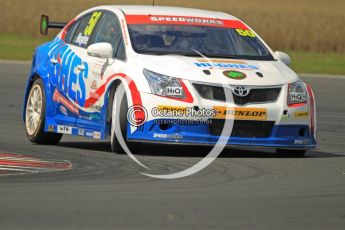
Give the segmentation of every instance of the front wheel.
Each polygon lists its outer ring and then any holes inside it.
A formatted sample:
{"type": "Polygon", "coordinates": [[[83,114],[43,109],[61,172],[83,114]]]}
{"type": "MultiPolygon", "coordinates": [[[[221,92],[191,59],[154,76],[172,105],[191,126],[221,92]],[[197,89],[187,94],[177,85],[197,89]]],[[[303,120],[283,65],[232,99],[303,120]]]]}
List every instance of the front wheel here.
{"type": "Polygon", "coordinates": [[[304,157],[306,153],[306,150],[299,150],[283,149],[276,149],[276,154],[280,157],[304,157]]]}
{"type": "Polygon", "coordinates": [[[44,132],[45,115],[46,107],[46,102],[45,93],[42,80],[38,78],[31,87],[29,95],[26,102],[25,125],[27,137],[33,143],[49,145],[54,145],[58,144],[61,139],[62,134],[44,132]]]}
{"type": "Polygon", "coordinates": [[[111,130],[111,150],[114,152],[120,153],[124,153],[124,151],[120,143],[123,141],[125,143],[127,127],[126,119],[127,101],[125,93],[124,87],[120,84],[116,89],[113,100],[112,109],[111,130]],[[122,136],[122,138],[118,135],[116,135],[116,129],[119,128],[122,136]]]}
{"type": "Polygon", "coordinates": [[[128,104],[124,86],[121,83],[116,89],[114,95],[112,106],[111,131],[111,148],[112,152],[115,152],[121,154],[125,153],[123,146],[127,146],[128,149],[133,152],[137,152],[138,150],[139,144],[135,143],[127,143],[127,118],[128,104]]]}

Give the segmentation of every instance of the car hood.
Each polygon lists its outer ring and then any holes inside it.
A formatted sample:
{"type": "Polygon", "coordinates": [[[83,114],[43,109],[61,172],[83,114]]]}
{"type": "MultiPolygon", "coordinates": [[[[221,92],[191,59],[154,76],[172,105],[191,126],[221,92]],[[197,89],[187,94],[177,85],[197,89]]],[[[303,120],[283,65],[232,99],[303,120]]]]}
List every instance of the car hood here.
{"type": "Polygon", "coordinates": [[[235,60],[233,59],[213,58],[189,57],[177,55],[154,55],[138,54],[133,61],[135,66],[139,66],[158,73],[179,78],[188,80],[208,83],[238,85],[255,85],[259,86],[276,85],[290,83],[298,80],[298,76],[290,68],[280,61],[235,60]],[[235,79],[225,76],[226,71],[237,71],[245,74],[245,78],[235,79]],[[210,74],[206,74],[205,71],[209,70],[210,74]]]}

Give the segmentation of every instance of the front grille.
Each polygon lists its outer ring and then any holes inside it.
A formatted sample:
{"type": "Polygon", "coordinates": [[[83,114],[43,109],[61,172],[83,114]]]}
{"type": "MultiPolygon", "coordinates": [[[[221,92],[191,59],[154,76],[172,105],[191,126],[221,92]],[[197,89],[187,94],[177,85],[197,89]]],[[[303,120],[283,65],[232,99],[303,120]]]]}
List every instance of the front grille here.
{"type": "MultiPolygon", "coordinates": [[[[255,138],[267,138],[271,136],[275,121],[251,121],[239,120],[235,120],[233,126],[231,137],[255,138]]],[[[225,120],[223,119],[212,119],[209,125],[209,130],[211,135],[216,136],[220,136],[223,128],[224,126],[225,120]]]]}
{"type": "Polygon", "coordinates": [[[251,89],[249,94],[247,96],[243,97],[238,96],[233,94],[233,96],[235,104],[242,105],[244,105],[250,103],[257,103],[272,102],[276,101],[280,93],[281,88],[280,87],[278,88],[261,88],[251,89]]]}
{"type": "MultiPolygon", "coordinates": [[[[246,96],[242,97],[238,96],[233,93],[232,94],[234,101],[235,104],[239,105],[243,105],[251,103],[264,103],[275,102],[279,96],[281,89],[281,87],[276,87],[272,88],[251,88],[249,94],[246,96]]],[[[225,97],[225,93],[223,88],[218,86],[202,85],[204,84],[193,83],[194,86],[200,95],[202,97],[206,99],[221,101],[226,101],[225,97]]]]}

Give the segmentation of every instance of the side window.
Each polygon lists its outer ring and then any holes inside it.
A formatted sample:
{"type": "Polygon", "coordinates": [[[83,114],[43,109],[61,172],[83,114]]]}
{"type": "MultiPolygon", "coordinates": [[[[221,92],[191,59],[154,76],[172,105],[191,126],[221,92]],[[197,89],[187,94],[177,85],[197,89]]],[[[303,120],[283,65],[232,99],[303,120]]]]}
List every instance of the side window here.
{"type": "Polygon", "coordinates": [[[90,38],[92,34],[93,30],[96,26],[96,25],[102,14],[102,12],[98,12],[98,11],[93,13],[85,16],[80,20],[78,28],[77,28],[72,40],[72,44],[78,46],[85,48],[87,47],[90,38]]]}
{"type": "Polygon", "coordinates": [[[122,36],[121,27],[119,21],[115,15],[111,13],[104,13],[104,15],[101,20],[96,32],[95,33],[91,42],[92,44],[95,43],[106,42],[111,44],[114,50],[113,56],[119,59],[124,60],[126,59],[124,46],[122,36]]]}
{"type": "Polygon", "coordinates": [[[115,56],[119,59],[122,60],[126,60],[126,56],[124,43],[123,40],[122,40],[119,45],[119,47],[115,56]]]}
{"type": "Polygon", "coordinates": [[[65,41],[67,43],[71,43],[72,41],[73,36],[75,33],[77,28],[78,28],[80,21],[75,22],[72,26],[71,25],[67,32],[66,34],[65,41]]]}

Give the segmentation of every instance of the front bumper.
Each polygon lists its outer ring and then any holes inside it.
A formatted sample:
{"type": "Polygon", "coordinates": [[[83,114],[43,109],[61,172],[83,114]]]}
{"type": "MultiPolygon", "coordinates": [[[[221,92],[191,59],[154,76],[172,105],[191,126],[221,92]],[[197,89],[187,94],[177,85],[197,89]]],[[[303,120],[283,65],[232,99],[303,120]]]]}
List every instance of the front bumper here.
{"type": "Polygon", "coordinates": [[[224,137],[213,135],[210,130],[210,124],[183,125],[177,124],[171,124],[177,122],[165,120],[164,124],[161,120],[155,120],[146,123],[139,129],[130,135],[128,136],[128,140],[134,142],[148,142],[174,144],[199,145],[208,145],[213,146],[219,141],[226,141],[226,145],[231,146],[242,146],[265,147],[281,148],[302,149],[309,149],[316,148],[316,140],[310,132],[309,126],[305,125],[274,125],[269,136],[265,137],[235,137],[237,136],[224,137]],[[168,122],[171,125],[167,125],[168,122]]]}
{"type": "MultiPolygon", "coordinates": [[[[197,92],[194,91],[192,86],[189,86],[194,99],[193,103],[180,102],[169,99],[156,96],[151,94],[141,93],[143,104],[148,112],[148,121],[138,128],[134,128],[129,125],[127,131],[127,141],[192,145],[214,145],[219,141],[226,142],[227,146],[263,147],[297,149],[311,149],[316,148],[316,124],[315,107],[310,105],[315,103],[314,98],[309,95],[309,99],[308,103],[297,106],[289,107],[286,101],[287,87],[283,86],[279,97],[275,102],[267,103],[254,103],[241,106],[231,103],[223,103],[218,101],[206,100],[198,96],[197,92]],[[204,121],[200,123],[198,120],[186,118],[186,120],[174,117],[155,117],[149,112],[154,108],[161,106],[196,107],[210,109],[221,106],[224,106],[241,110],[265,111],[265,116],[254,119],[246,119],[249,117],[241,117],[238,121],[235,117],[233,128],[227,133],[232,133],[230,137],[222,137],[219,130],[219,125],[215,128],[213,122],[219,119],[210,119],[208,123],[204,121]],[[187,122],[192,120],[192,123],[187,122]]],[[[225,129],[231,129],[231,127],[225,127],[225,129]]],[[[221,124],[220,129],[224,129],[221,124]]]]}

